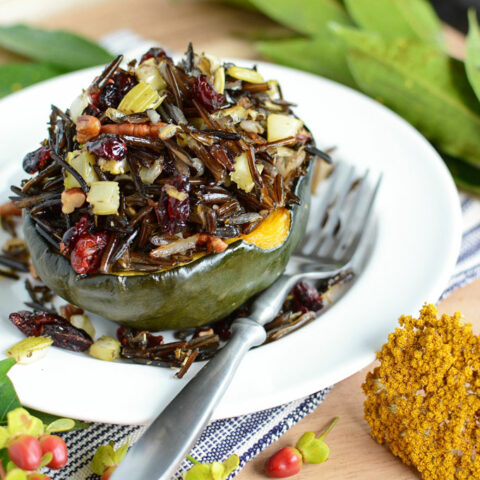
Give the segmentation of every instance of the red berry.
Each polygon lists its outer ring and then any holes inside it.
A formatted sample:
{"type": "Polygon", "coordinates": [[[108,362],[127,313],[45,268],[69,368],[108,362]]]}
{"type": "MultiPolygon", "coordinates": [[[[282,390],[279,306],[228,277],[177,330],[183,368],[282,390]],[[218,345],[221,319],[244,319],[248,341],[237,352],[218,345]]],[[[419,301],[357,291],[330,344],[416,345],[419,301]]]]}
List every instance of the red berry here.
{"type": "Polygon", "coordinates": [[[104,472],[101,477],[101,480],[109,480],[111,476],[115,470],[117,466],[115,465],[111,466],[109,466],[104,472]]]}
{"type": "Polygon", "coordinates": [[[296,474],[300,472],[302,465],[302,455],[295,447],[284,447],[268,459],[264,468],[266,475],[273,478],[285,478],[296,474]]]}
{"type": "Polygon", "coordinates": [[[8,452],[10,459],[15,465],[24,470],[35,470],[40,467],[42,455],[42,450],[38,441],[35,437],[28,435],[24,435],[15,440],[8,448],[8,452]]]}
{"type": "Polygon", "coordinates": [[[87,274],[95,271],[99,268],[103,251],[108,243],[108,234],[104,232],[93,234],[85,231],[79,237],[73,249],[70,259],[72,267],[77,274],[87,274]]]}
{"type": "Polygon", "coordinates": [[[53,458],[47,466],[52,469],[60,469],[64,467],[67,463],[68,459],[68,452],[67,447],[63,439],[58,436],[52,435],[45,435],[40,438],[40,444],[43,454],[43,455],[49,452],[52,454],[53,458]]]}

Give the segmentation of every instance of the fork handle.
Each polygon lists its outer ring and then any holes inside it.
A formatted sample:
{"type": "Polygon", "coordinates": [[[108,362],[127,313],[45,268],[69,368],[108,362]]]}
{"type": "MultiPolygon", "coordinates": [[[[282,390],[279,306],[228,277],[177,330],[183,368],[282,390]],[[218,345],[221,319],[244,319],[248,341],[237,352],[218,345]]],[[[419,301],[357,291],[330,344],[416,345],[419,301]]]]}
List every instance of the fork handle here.
{"type": "Polygon", "coordinates": [[[170,480],[177,466],[186,456],[208,422],[216,406],[228,387],[241,361],[248,350],[263,343],[266,337],[265,329],[257,323],[247,318],[236,319],[232,327],[232,337],[219,353],[207,363],[170,403],[156,419],[136,444],[131,448],[126,457],[113,474],[112,480],[131,480],[136,478],[144,480],[170,480]]]}

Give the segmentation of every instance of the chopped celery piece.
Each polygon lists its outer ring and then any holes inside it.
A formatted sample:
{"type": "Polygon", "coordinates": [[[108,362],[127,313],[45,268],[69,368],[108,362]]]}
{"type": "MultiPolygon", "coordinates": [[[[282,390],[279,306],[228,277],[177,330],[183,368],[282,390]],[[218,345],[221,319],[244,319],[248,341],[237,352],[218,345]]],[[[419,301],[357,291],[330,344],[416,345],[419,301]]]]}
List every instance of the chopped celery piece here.
{"type": "Polygon", "coordinates": [[[159,70],[154,59],[150,58],[142,63],[136,68],[135,73],[138,80],[145,83],[149,85],[154,89],[158,91],[167,88],[167,84],[161,75],[159,70]]]}
{"type": "Polygon", "coordinates": [[[106,361],[113,361],[119,358],[121,345],[119,341],[111,337],[107,336],[103,336],[100,338],[90,346],[89,353],[92,356],[98,359],[106,361]]]}
{"type": "Polygon", "coordinates": [[[51,338],[39,336],[40,337],[28,337],[9,348],[6,353],[10,357],[14,358],[17,363],[24,364],[32,363],[42,358],[46,355],[48,347],[50,347],[53,342],[51,338]]]}
{"type": "Polygon", "coordinates": [[[139,170],[139,175],[141,179],[144,184],[149,185],[153,184],[154,182],[162,172],[163,165],[162,160],[158,159],[148,168],[142,166],[139,170]]]}
{"type": "Polygon", "coordinates": [[[242,152],[242,154],[236,157],[234,164],[234,171],[230,175],[231,180],[237,184],[239,188],[243,190],[248,193],[254,188],[254,182],[249,168],[248,161],[246,154],[242,152]]]}
{"type": "Polygon", "coordinates": [[[217,69],[214,76],[214,87],[217,91],[218,92],[222,94],[224,93],[225,83],[225,70],[223,66],[217,69]]]}
{"type": "Polygon", "coordinates": [[[267,137],[268,143],[290,137],[295,137],[303,126],[303,122],[297,118],[282,114],[269,114],[267,120],[267,137]]]}
{"type": "Polygon", "coordinates": [[[87,195],[87,201],[92,205],[94,214],[99,215],[106,215],[117,214],[120,202],[119,184],[114,181],[100,181],[92,183],[90,190],[87,195]]]}
{"type": "MultiPolygon", "coordinates": [[[[85,150],[76,150],[68,153],[66,160],[82,177],[89,186],[94,182],[98,181],[98,177],[93,168],[95,161],[95,157],[89,152],[85,150]]],[[[64,185],[66,190],[74,188],[80,188],[80,185],[76,179],[67,171],[64,181],[64,185]]]]}
{"type": "Polygon", "coordinates": [[[139,82],[136,86],[131,89],[123,98],[118,106],[118,110],[126,114],[141,113],[149,109],[156,109],[162,102],[165,96],[160,97],[159,93],[148,84],[144,82],[139,82]]]}
{"type": "Polygon", "coordinates": [[[251,83],[264,83],[265,81],[262,75],[255,70],[236,66],[232,66],[228,68],[226,73],[230,76],[237,79],[251,83]]]}

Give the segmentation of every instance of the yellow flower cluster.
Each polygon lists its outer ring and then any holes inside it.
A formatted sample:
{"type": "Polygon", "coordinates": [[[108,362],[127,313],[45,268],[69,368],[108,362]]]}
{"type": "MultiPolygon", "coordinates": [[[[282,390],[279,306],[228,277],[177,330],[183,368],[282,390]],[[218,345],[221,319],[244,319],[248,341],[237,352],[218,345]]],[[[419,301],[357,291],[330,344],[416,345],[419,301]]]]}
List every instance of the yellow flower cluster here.
{"type": "Polygon", "coordinates": [[[480,338],[472,333],[471,324],[464,325],[458,312],[452,317],[445,315],[438,319],[438,311],[434,305],[424,305],[418,319],[403,315],[399,320],[400,326],[390,335],[388,341],[377,355],[380,365],[367,375],[363,388],[367,397],[364,406],[365,417],[371,428],[371,434],[378,443],[388,445],[392,453],[417,469],[425,480],[443,480],[480,479],[480,338]]]}

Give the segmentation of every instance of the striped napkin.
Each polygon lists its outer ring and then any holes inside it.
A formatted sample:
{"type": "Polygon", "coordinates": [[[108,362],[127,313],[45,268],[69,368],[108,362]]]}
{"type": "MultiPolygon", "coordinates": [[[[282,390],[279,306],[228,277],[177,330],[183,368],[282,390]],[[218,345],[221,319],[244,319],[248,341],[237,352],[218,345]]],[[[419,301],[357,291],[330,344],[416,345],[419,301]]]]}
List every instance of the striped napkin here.
{"type": "MultiPolygon", "coordinates": [[[[232,474],[231,478],[249,461],[282,436],[286,431],[311,412],[322,402],[330,389],[326,389],[309,396],[284,405],[247,415],[214,421],[207,426],[191,453],[193,457],[202,462],[222,461],[235,452],[240,458],[240,468],[232,474]]],[[[62,470],[48,472],[52,480],[93,480],[98,478],[90,469],[90,462],[98,446],[114,441],[117,447],[129,440],[131,445],[142,435],[146,427],[109,425],[96,423],[84,430],[67,433],[64,438],[69,448],[70,457],[68,465],[62,470]]],[[[461,250],[456,267],[455,272],[441,298],[480,276],[480,201],[472,198],[464,194],[460,194],[463,216],[463,233],[461,250]]],[[[102,44],[114,54],[131,50],[137,50],[143,46],[148,49],[152,44],[129,30],[119,30],[103,38],[102,44]]],[[[188,461],[183,461],[173,479],[182,479],[182,473],[192,467],[188,461]]]]}
{"type": "MultiPolygon", "coordinates": [[[[326,389],[299,400],[273,408],[247,415],[211,422],[206,428],[192,451],[192,456],[202,462],[222,461],[234,452],[240,456],[240,466],[236,473],[249,461],[283,435],[286,431],[311,412],[323,401],[330,389],[326,389]]],[[[64,438],[69,448],[70,457],[68,465],[60,471],[50,471],[51,480],[92,480],[99,478],[91,472],[89,464],[98,446],[105,444],[112,440],[119,446],[128,439],[132,445],[145,431],[145,427],[93,424],[87,429],[65,434],[64,438]]],[[[480,276],[480,201],[460,193],[463,216],[463,233],[461,249],[455,271],[451,278],[448,286],[440,298],[443,298],[453,291],[480,276]]],[[[182,473],[192,466],[188,461],[183,461],[173,479],[182,479],[182,473]]]]}

